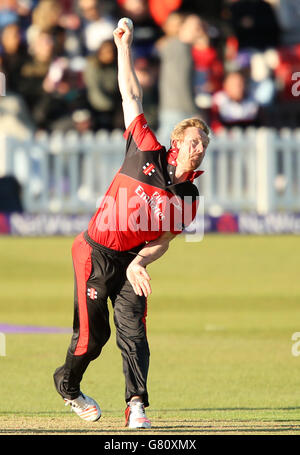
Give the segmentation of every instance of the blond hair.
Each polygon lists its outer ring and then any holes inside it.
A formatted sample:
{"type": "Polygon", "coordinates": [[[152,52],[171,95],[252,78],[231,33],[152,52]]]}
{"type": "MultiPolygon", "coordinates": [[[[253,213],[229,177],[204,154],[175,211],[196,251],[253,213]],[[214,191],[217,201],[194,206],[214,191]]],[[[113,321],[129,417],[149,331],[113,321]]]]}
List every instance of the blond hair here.
{"type": "Polygon", "coordinates": [[[185,130],[190,127],[195,127],[201,129],[208,136],[210,132],[208,125],[201,119],[194,117],[192,118],[188,118],[183,120],[176,125],[173,130],[171,134],[171,140],[182,140],[184,135],[185,130]]]}

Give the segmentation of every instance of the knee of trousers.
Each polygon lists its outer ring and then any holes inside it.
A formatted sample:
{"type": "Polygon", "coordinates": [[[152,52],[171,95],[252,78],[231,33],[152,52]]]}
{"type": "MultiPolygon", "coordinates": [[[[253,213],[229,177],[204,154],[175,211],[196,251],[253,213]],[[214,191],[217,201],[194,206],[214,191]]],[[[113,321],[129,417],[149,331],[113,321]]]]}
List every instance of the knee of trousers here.
{"type": "Polygon", "coordinates": [[[101,352],[104,345],[106,344],[110,337],[111,332],[110,329],[107,329],[102,331],[95,336],[90,336],[87,348],[87,352],[88,354],[91,358],[95,358],[99,356],[101,352]]]}
{"type": "Polygon", "coordinates": [[[132,355],[136,355],[140,356],[141,354],[146,357],[150,356],[149,344],[145,333],[140,336],[130,336],[122,334],[117,332],[117,338],[116,336],[117,346],[123,351],[128,352],[132,355]]]}

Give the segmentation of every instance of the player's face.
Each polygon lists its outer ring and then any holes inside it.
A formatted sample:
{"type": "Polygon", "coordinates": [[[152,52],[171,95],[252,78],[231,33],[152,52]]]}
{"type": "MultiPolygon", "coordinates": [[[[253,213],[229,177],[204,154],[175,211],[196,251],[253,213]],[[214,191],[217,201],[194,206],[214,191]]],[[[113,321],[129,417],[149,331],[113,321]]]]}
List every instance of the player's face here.
{"type": "Polygon", "coordinates": [[[177,160],[177,164],[181,164],[185,170],[194,170],[198,168],[204,158],[206,149],[209,143],[209,139],[206,133],[202,129],[194,127],[188,127],[185,131],[184,136],[182,141],[177,141],[177,146],[179,150],[177,160]]]}

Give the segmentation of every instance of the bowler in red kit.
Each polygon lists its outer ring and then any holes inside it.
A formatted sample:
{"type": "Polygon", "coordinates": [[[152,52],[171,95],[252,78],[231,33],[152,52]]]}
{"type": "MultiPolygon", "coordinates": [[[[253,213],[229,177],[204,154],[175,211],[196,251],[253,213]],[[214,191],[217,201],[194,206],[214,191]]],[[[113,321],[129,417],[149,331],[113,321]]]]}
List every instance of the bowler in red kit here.
{"type": "Polygon", "coordinates": [[[171,137],[171,148],[168,150],[158,142],[143,113],[141,88],[134,70],[131,46],[134,32],[125,24],[114,31],[114,39],[118,53],[118,81],[123,104],[126,148],[124,160],[90,222],[87,231],[80,234],[75,240],[72,247],[75,286],[73,335],[63,365],[55,370],[54,377],[55,387],[64,400],[78,416],[85,420],[96,421],[102,415],[97,401],[81,392],[80,385],[83,375],[91,361],[97,358],[110,336],[109,314],[107,302],[109,297],[113,307],[118,347],[121,351],[125,381],[125,424],[131,428],[151,428],[151,424],[145,413],[145,409],[149,404],[147,385],[149,362],[149,348],[146,330],[147,298],[151,294],[150,278],[146,267],[168,251],[170,241],[192,222],[196,214],[199,194],[193,182],[202,172],[196,170],[203,160],[209,141],[209,130],[204,121],[198,118],[185,119],[174,127],[171,137]]]}

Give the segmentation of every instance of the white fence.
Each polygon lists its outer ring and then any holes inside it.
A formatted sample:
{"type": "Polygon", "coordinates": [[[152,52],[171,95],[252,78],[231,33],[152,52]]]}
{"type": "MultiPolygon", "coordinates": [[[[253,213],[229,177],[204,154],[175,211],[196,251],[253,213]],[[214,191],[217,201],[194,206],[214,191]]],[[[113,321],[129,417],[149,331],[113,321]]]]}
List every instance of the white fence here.
{"type": "MultiPolygon", "coordinates": [[[[30,213],[91,213],[96,209],[97,203],[108,187],[115,173],[122,164],[125,148],[125,141],[121,131],[115,131],[110,134],[104,131],[94,134],[90,132],[81,136],[72,130],[66,134],[55,132],[50,135],[42,133],[25,142],[20,142],[10,137],[0,136],[0,175],[14,175],[23,187],[23,204],[26,211],[30,213]]],[[[280,131],[265,128],[255,129],[251,128],[244,131],[237,129],[229,130],[212,138],[204,161],[201,167],[206,173],[198,179],[200,194],[204,195],[206,213],[219,213],[225,210],[238,211],[255,211],[261,214],[279,210],[300,211],[300,129],[292,130],[285,129],[280,131]]]]}

